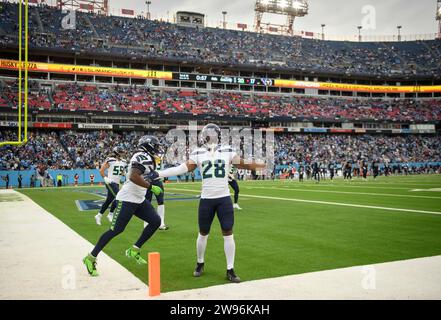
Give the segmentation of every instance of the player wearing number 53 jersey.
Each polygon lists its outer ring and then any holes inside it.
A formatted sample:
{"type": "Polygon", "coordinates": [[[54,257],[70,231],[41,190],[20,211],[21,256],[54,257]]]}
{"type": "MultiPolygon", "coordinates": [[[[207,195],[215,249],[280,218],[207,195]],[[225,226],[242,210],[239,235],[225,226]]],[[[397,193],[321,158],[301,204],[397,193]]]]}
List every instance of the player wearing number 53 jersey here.
{"type": "Polygon", "coordinates": [[[119,190],[119,186],[121,178],[125,173],[127,166],[127,162],[121,158],[123,151],[121,147],[115,147],[111,156],[107,158],[103,164],[100,169],[100,173],[104,180],[107,191],[107,196],[105,202],[103,203],[99,212],[95,217],[96,223],[101,226],[101,220],[102,216],[111,203],[110,213],[107,217],[110,222],[112,221],[114,211],[116,207],[116,203],[115,198],[119,190]],[[105,172],[107,169],[107,175],[105,172]]]}
{"type": "Polygon", "coordinates": [[[155,195],[163,191],[158,187],[152,184],[158,177],[155,168],[154,156],[162,152],[162,147],[156,137],[152,136],[143,136],[139,141],[137,150],[132,157],[128,166],[127,180],[116,196],[117,203],[117,207],[113,217],[110,229],[101,236],[92,252],[83,259],[84,264],[85,264],[90,275],[97,276],[96,265],[96,257],[113,238],[123,232],[133,215],[148,223],[136,243],[130,248],[126,250],[126,256],[134,259],[139,263],[145,264],[146,262],[141,256],[139,250],[142,246],[155,232],[159,228],[161,221],[160,217],[150,203],[146,201],[145,196],[147,189],[151,189],[155,195]]]}
{"type": "Polygon", "coordinates": [[[224,240],[224,251],[226,256],[227,268],[227,279],[232,282],[240,282],[240,278],[236,274],[234,270],[235,248],[235,244],[233,236],[234,214],[233,204],[231,200],[228,182],[228,175],[233,164],[236,168],[250,170],[263,169],[266,165],[255,163],[245,163],[230,146],[224,146],[220,144],[221,132],[220,128],[214,124],[208,124],[203,129],[200,135],[200,140],[201,147],[193,151],[190,156],[188,161],[179,166],[158,172],[160,177],[167,177],[181,175],[199,168],[202,179],[202,189],[198,212],[199,232],[196,245],[197,251],[197,264],[194,273],[195,278],[201,276],[204,268],[204,258],[207,241],[211,226],[215,215],[217,214],[221,227],[224,240]]]}

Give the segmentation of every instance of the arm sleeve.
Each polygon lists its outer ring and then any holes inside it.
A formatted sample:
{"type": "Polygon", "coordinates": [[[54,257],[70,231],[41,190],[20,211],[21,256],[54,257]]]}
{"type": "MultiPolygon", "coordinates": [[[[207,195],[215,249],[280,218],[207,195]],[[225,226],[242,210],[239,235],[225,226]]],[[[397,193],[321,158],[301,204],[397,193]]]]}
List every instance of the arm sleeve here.
{"type": "Polygon", "coordinates": [[[188,170],[186,163],[184,163],[176,167],[170,168],[164,170],[158,171],[159,177],[163,178],[166,177],[176,176],[181,175],[189,171],[188,170]]]}

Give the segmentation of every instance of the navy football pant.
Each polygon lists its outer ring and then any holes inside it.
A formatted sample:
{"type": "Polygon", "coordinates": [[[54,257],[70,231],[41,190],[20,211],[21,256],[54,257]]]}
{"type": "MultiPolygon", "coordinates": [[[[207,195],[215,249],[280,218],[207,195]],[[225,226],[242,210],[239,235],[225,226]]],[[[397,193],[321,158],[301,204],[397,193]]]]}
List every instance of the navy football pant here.
{"type": "Polygon", "coordinates": [[[208,234],[210,230],[214,217],[217,214],[221,227],[222,231],[230,231],[233,229],[234,221],[234,211],[232,202],[230,196],[214,199],[201,199],[199,204],[198,217],[199,229],[202,234],[208,234]]]}
{"type": "Polygon", "coordinates": [[[110,229],[101,236],[97,244],[91,253],[95,258],[103,248],[115,237],[124,231],[126,227],[133,215],[148,223],[147,227],[145,227],[141,235],[135,244],[136,247],[141,248],[146,241],[152,236],[159,227],[161,223],[161,219],[149,202],[145,201],[139,204],[122,201],[117,201],[117,207],[115,211],[110,229]]]}
{"type": "Polygon", "coordinates": [[[119,191],[119,185],[116,183],[111,183],[109,184],[105,184],[107,191],[107,196],[105,201],[102,205],[100,210],[99,213],[102,214],[106,211],[110,204],[111,204],[110,212],[114,212],[116,205],[115,197],[119,191]]]}
{"type": "Polygon", "coordinates": [[[239,196],[239,188],[238,184],[236,180],[231,180],[233,181],[229,181],[229,185],[231,186],[234,191],[234,203],[237,204],[239,196]]]}

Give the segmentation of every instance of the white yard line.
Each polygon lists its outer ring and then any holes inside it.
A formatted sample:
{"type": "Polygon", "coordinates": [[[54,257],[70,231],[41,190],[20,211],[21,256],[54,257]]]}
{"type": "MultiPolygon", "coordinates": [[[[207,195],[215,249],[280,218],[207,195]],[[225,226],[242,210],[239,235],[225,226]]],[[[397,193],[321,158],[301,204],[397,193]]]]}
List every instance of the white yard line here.
{"type": "MultiPolygon", "coordinates": [[[[434,299],[441,300],[441,256],[431,257],[370,265],[345,268],[267,279],[243,282],[239,284],[232,284],[220,285],[206,288],[171,292],[163,294],[155,299],[230,300],[271,300],[306,299],[434,299]]],[[[237,270],[239,275],[246,278],[244,274],[237,270]]]]}
{"type": "Polygon", "coordinates": [[[90,277],[82,263],[82,258],[92,249],[93,245],[27,197],[12,190],[1,190],[0,195],[9,194],[19,197],[21,201],[14,201],[0,202],[0,299],[140,299],[147,298],[147,286],[118,263],[102,252],[98,258],[98,270],[101,276],[94,278],[90,277]]]}
{"type": "MultiPolygon", "coordinates": [[[[271,190],[279,190],[290,191],[307,192],[305,193],[311,192],[322,193],[345,194],[363,195],[374,196],[395,197],[410,198],[415,198],[432,199],[441,200],[441,197],[427,196],[405,195],[396,194],[382,193],[378,193],[356,192],[337,191],[331,190],[314,190],[308,189],[292,188],[287,186],[287,188],[283,188],[271,187],[271,190]]],[[[264,189],[268,190],[268,187],[243,187],[246,189],[264,189]]]]}
{"type": "MultiPolygon", "coordinates": [[[[293,181],[294,182],[293,184],[308,188],[321,187],[343,188],[351,188],[374,189],[378,189],[399,190],[405,190],[409,191],[413,189],[412,188],[406,187],[389,187],[373,186],[368,183],[365,185],[353,185],[349,183],[344,185],[343,184],[327,183],[323,183],[323,182],[311,184],[299,183],[295,183],[298,181],[293,181]]],[[[286,188],[289,188],[289,185],[285,185],[286,188]]]]}
{"type": "MultiPolygon", "coordinates": [[[[273,200],[287,201],[308,203],[329,205],[351,207],[362,208],[382,210],[388,211],[405,212],[415,213],[432,214],[441,215],[441,212],[435,211],[431,211],[412,209],[397,208],[389,207],[375,206],[367,205],[353,204],[337,202],[333,202],[314,200],[310,200],[291,198],[272,197],[268,196],[249,195],[240,193],[240,196],[243,197],[255,198],[273,200]]],[[[189,189],[167,188],[169,190],[183,191],[196,192],[200,192],[200,190],[189,189]]]]}

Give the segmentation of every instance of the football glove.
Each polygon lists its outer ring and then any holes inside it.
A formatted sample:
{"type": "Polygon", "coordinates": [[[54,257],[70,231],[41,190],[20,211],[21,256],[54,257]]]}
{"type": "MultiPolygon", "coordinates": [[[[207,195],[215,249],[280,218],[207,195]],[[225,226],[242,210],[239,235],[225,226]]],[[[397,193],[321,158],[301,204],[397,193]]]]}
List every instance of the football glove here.
{"type": "Polygon", "coordinates": [[[158,172],[154,171],[152,171],[146,175],[146,178],[151,181],[156,181],[160,179],[158,172]]]}
{"type": "Polygon", "coordinates": [[[161,189],[159,186],[152,185],[151,188],[152,193],[156,195],[154,196],[157,196],[161,194],[162,193],[163,193],[162,187],[161,189]]]}

